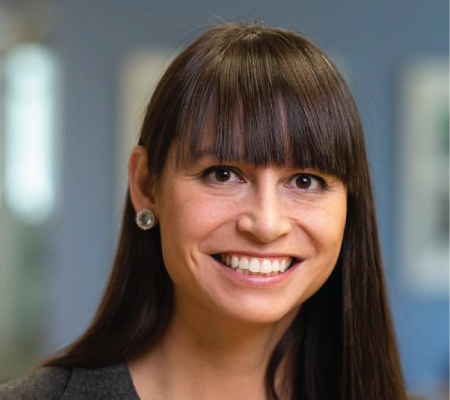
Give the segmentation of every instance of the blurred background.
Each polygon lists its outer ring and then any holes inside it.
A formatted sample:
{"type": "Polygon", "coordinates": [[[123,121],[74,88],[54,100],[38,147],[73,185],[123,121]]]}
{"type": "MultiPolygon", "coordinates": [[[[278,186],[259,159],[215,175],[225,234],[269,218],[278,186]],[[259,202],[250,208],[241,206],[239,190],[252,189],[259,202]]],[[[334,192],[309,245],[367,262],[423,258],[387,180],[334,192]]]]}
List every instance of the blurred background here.
{"type": "Polygon", "coordinates": [[[126,168],[128,153],[135,143],[144,107],[157,78],[176,53],[208,25],[225,21],[260,21],[305,33],[336,62],[352,89],[363,119],[375,189],[379,224],[390,298],[408,390],[434,400],[448,399],[449,357],[449,198],[449,66],[449,8],[447,0],[381,0],[375,1],[353,0],[206,1],[90,0],[0,0],[0,383],[22,375],[39,360],[73,341],[86,329],[99,302],[108,277],[118,235],[121,211],[126,188],[126,168]]]}

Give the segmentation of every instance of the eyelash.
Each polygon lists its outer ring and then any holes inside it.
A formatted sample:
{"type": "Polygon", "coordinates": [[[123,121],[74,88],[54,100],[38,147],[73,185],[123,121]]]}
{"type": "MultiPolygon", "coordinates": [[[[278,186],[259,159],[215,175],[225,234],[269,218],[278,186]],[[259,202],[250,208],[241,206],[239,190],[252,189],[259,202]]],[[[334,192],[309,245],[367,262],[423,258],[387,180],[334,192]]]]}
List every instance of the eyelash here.
{"type": "MultiPolygon", "coordinates": [[[[211,174],[217,171],[223,170],[227,171],[231,171],[233,173],[242,181],[239,173],[235,168],[228,166],[214,166],[206,169],[201,173],[201,177],[206,181],[211,174]]],[[[320,191],[324,190],[324,191],[328,189],[328,185],[326,181],[321,177],[313,174],[307,173],[300,173],[293,176],[290,180],[291,181],[300,177],[309,177],[317,181],[320,187],[320,191]]],[[[219,182],[222,184],[226,185],[228,182],[219,182]]],[[[315,191],[318,189],[314,189],[310,191],[315,191]]],[[[304,190],[306,191],[310,189],[309,188],[304,190]]]]}

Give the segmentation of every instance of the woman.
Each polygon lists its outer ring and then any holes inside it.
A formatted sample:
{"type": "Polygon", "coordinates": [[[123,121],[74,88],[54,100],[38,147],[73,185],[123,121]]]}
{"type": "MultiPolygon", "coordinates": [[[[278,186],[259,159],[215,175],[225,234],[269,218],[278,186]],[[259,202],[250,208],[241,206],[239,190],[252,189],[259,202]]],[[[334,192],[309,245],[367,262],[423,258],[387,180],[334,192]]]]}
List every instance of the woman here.
{"type": "Polygon", "coordinates": [[[51,398],[202,399],[287,399],[404,400],[406,396],[386,295],[370,180],[360,119],[347,85],[329,58],[303,36],[281,29],[252,25],[226,24],[210,28],[174,60],[157,86],[146,113],[138,145],[132,152],[129,165],[129,187],[120,239],[111,279],[96,317],[88,331],[62,354],[47,361],[35,374],[3,389],[5,399],[28,390],[51,398]]]}

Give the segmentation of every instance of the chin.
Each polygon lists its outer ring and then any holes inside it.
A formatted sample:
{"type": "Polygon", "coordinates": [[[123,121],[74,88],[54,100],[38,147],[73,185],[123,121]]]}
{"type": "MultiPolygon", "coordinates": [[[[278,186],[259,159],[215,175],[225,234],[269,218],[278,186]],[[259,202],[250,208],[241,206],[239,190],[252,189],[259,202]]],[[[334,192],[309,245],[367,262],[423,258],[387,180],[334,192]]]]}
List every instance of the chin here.
{"type": "Polygon", "coordinates": [[[235,307],[231,308],[227,307],[221,307],[220,311],[228,321],[233,320],[237,323],[242,323],[262,325],[270,325],[278,323],[283,320],[290,319],[296,314],[299,309],[299,306],[290,307],[286,305],[281,304],[276,307],[273,305],[261,305],[261,300],[255,304],[251,300],[243,304],[239,307],[235,307]]]}

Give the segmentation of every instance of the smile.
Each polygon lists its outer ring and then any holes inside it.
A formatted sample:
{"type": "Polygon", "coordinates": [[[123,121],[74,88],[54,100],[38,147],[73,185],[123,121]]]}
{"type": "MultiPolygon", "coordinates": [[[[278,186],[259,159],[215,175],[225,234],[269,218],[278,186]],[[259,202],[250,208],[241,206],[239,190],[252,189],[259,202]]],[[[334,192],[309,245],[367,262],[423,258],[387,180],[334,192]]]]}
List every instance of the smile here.
{"type": "Polygon", "coordinates": [[[235,270],[237,273],[249,275],[267,276],[273,276],[281,274],[290,268],[294,261],[295,263],[295,258],[287,256],[283,257],[276,257],[260,258],[230,253],[223,253],[214,256],[214,258],[231,269],[235,270]]]}

